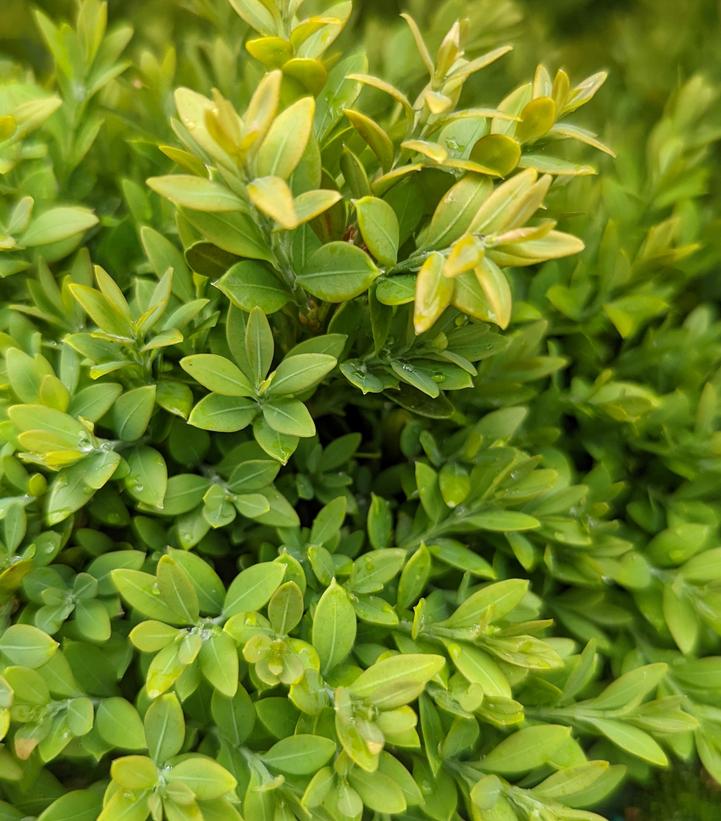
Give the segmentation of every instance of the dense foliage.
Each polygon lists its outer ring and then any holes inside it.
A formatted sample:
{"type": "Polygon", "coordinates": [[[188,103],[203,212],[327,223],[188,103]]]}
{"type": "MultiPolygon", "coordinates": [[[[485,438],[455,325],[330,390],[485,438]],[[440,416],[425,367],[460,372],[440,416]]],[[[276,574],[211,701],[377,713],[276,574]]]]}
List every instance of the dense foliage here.
{"type": "Polygon", "coordinates": [[[21,33],[0,62],[0,701],[0,818],[208,821],[377,818],[601,821],[623,784],[644,784],[656,767],[683,766],[721,784],[721,490],[721,460],[718,181],[710,158],[720,136],[714,59],[707,77],[688,72],[707,51],[706,2],[675,41],[682,79],[650,73],[658,40],[643,34],[673,30],[677,5],[663,2],[623,19],[614,14],[565,40],[568,2],[537,18],[534,2],[410,2],[402,21],[383,16],[383,4],[289,0],[128,1],[116,20],[101,0],[81,0],[73,12],[50,1],[33,13],[34,35],[21,8],[10,2],[0,20],[21,33]],[[577,76],[560,66],[606,61],[597,44],[615,39],[608,91],[605,70],[577,76]]]}

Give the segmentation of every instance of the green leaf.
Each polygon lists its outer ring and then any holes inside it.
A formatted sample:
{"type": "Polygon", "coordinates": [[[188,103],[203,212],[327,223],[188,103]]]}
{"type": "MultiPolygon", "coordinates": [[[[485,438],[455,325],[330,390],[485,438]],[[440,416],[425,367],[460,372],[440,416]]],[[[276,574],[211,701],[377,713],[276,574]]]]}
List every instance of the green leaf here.
{"type": "Polygon", "coordinates": [[[149,618],[174,623],[182,623],[183,617],[180,613],[174,612],[167,601],[161,595],[159,586],[154,576],[144,572],[125,568],[119,568],[111,571],[111,578],[118,591],[130,606],[149,618]]]}
{"type": "Polygon", "coordinates": [[[185,737],[185,722],[182,708],[175,694],[165,694],[157,698],[147,709],[144,720],[144,727],[147,746],[151,757],[159,766],[180,752],[185,737]]]}
{"type": "Polygon", "coordinates": [[[47,431],[61,438],[63,446],[67,448],[75,448],[88,433],[85,427],[71,416],[58,410],[39,404],[28,404],[26,405],[13,405],[8,410],[8,416],[19,431],[38,430],[47,431]]]}
{"type": "Polygon", "coordinates": [[[32,357],[16,347],[10,347],[5,352],[5,363],[11,388],[21,401],[27,403],[32,403],[38,401],[41,382],[46,375],[52,374],[52,370],[45,358],[38,355],[32,357]]]}
{"type": "Polygon", "coordinates": [[[316,127],[319,141],[325,141],[334,126],[338,121],[343,108],[353,104],[361,91],[360,83],[349,78],[353,72],[366,72],[368,67],[368,59],[363,50],[359,49],[354,53],[338,62],[329,73],[328,80],[317,101],[316,127]]]}
{"type": "Polygon", "coordinates": [[[100,737],[107,743],[120,749],[135,750],[144,750],[146,745],[143,724],[135,707],[123,698],[111,697],[102,700],[96,711],[95,726],[100,737]]]}
{"type": "Polygon", "coordinates": [[[282,66],[292,55],[292,48],[288,42],[281,37],[266,37],[256,38],[246,41],[246,47],[253,57],[267,66],[274,67],[282,66]]]}
{"type": "Polygon", "coordinates": [[[447,646],[449,654],[454,664],[461,674],[470,682],[480,686],[484,694],[489,696],[508,699],[512,697],[511,688],[506,677],[496,661],[482,650],[471,645],[448,641],[447,646]]]}
{"type": "Polygon", "coordinates": [[[136,441],[144,434],[149,424],[155,402],[156,389],[154,385],[148,385],[128,391],[119,397],[113,408],[113,420],[115,430],[120,439],[127,442],[136,441]]]}
{"type": "Polygon", "coordinates": [[[260,383],[267,375],[272,363],[274,348],[273,335],[267,319],[262,309],[256,306],[250,313],[246,326],[244,344],[244,348],[250,370],[255,379],[256,383],[260,383]]]}
{"type": "Polygon", "coordinates": [[[190,789],[198,800],[211,800],[225,795],[233,791],[236,786],[236,779],[223,767],[215,761],[204,756],[194,755],[173,766],[168,778],[168,783],[171,787],[176,780],[190,789]]]}
{"type": "Polygon", "coordinates": [[[406,551],[400,548],[393,549],[377,549],[355,561],[349,584],[353,591],[357,593],[369,593],[382,590],[385,584],[395,577],[401,569],[407,557],[406,551]]]}
{"type": "Polygon", "coordinates": [[[145,684],[145,689],[150,699],[155,699],[174,686],[194,661],[200,648],[201,641],[198,636],[185,636],[179,642],[167,645],[155,655],[147,669],[145,684]]]}
{"type": "Polygon", "coordinates": [[[75,393],[68,406],[68,413],[77,418],[83,418],[90,421],[95,422],[111,409],[122,392],[122,386],[115,383],[102,383],[88,386],[75,393]]]}
{"type": "Polygon", "coordinates": [[[53,801],[38,817],[38,821],[96,821],[100,814],[102,806],[102,796],[95,790],[89,789],[71,791],[53,801]]]}
{"type": "Polygon", "coordinates": [[[326,244],[313,253],[309,259],[304,270],[297,277],[300,284],[312,295],[329,302],[344,302],[365,292],[379,273],[369,256],[361,249],[346,242],[337,241],[326,244]]]}
{"type": "Polygon", "coordinates": [[[255,169],[258,177],[279,177],[287,180],[296,168],[304,153],[311,134],[316,101],[311,97],[303,97],[277,116],[259,148],[255,160],[255,169]]]}
{"type": "Polygon", "coordinates": [[[185,357],[180,361],[180,365],[186,372],[207,389],[223,396],[236,397],[252,397],[255,393],[247,378],[238,367],[227,358],[213,354],[198,354],[185,357]]]}
{"type": "Polygon", "coordinates": [[[667,766],[668,762],[667,756],[653,737],[644,731],[634,726],[618,720],[594,718],[589,720],[590,724],[620,748],[641,759],[657,766],[667,766]]]}
{"type": "Polygon", "coordinates": [[[27,530],[27,516],[24,507],[20,504],[13,504],[8,508],[3,521],[3,533],[5,545],[8,552],[12,553],[17,549],[22,542],[27,530]]]}
{"type": "Polygon", "coordinates": [[[334,205],[342,200],[342,196],[340,192],[330,189],[318,189],[320,190],[307,191],[300,194],[296,197],[294,203],[297,216],[298,225],[301,225],[314,219],[330,209],[334,205]]]}
{"type": "Polygon", "coordinates": [[[242,685],[237,685],[237,693],[231,698],[224,696],[215,689],[211,699],[211,713],[221,738],[237,746],[244,742],[252,730],[255,720],[255,709],[249,695],[242,685]]]}
{"type": "Polygon", "coordinates": [[[203,241],[199,241],[188,246],[185,252],[185,259],[192,270],[213,280],[223,276],[230,266],[237,261],[237,257],[210,243],[203,241]]]}
{"type": "Polygon", "coordinates": [[[396,264],[399,244],[399,225],[397,217],[392,207],[387,203],[376,197],[367,196],[354,201],[358,219],[359,227],[365,243],[372,255],[383,265],[390,266],[396,264]]]}
{"type": "Polygon", "coordinates": [[[227,483],[228,489],[236,493],[245,493],[262,489],[268,486],[276,477],[280,468],[277,462],[263,459],[253,459],[238,464],[231,473],[227,483]]]}
{"type": "Polygon", "coordinates": [[[530,217],[541,204],[545,193],[550,183],[550,177],[537,182],[537,172],[531,168],[512,176],[482,199],[466,230],[461,233],[482,231],[487,233],[504,230],[509,226],[509,220],[513,220],[514,227],[521,225],[530,217]],[[518,219],[519,203],[531,202],[523,220],[518,219]]]}
{"type": "Polygon", "coordinates": [[[375,663],[361,674],[348,688],[352,697],[367,701],[381,709],[387,710],[402,706],[416,699],[424,691],[426,684],[445,666],[445,660],[442,656],[427,654],[399,654],[375,663]]]}
{"type": "Polygon", "coordinates": [[[148,178],[147,183],[152,189],[178,206],[204,212],[224,212],[241,211],[245,207],[242,201],[221,184],[203,178],[186,175],[170,175],[168,176],[148,178]]]}
{"type": "Polygon", "coordinates": [[[387,171],[391,168],[395,152],[392,141],[384,129],[368,116],[358,111],[351,109],[344,109],[343,113],[371,149],[378,159],[383,169],[387,171]]]}
{"type": "Polygon", "coordinates": [[[528,772],[547,763],[561,746],[567,742],[571,734],[571,728],[559,725],[541,724],[520,729],[502,741],[489,753],[481,759],[480,766],[484,771],[509,775],[515,775],[528,772]]]}
{"type": "Polygon", "coordinates": [[[472,627],[479,623],[481,619],[490,615],[491,620],[499,620],[514,610],[527,594],[529,585],[528,581],[524,579],[509,579],[484,586],[465,599],[446,622],[451,627],[472,627]]]}
{"type": "Polygon", "coordinates": [[[721,548],[709,549],[698,555],[693,557],[683,565],[680,571],[681,577],[685,580],[692,583],[702,584],[707,581],[712,580],[716,581],[721,578],[721,548]]]}
{"type": "Polygon", "coordinates": [[[78,207],[65,207],[61,206],[48,209],[41,214],[34,217],[30,225],[24,233],[19,237],[18,242],[25,247],[34,247],[46,245],[64,240],[82,233],[92,227],[98,224],[98,219],[89,209],[78,207]]]}
{"type": "Polygon", "coordinates": [[[416,276],[412,274],[402,274],[390,277],[384,277],[378,280],[375,292],[377,299],[382,304],[392,306],[406,304],[411,302],[415,299],[416,285],[416,276]]]}
{"type": "Polygon", "coordinates": [[[193,409],[188,419],[189,424],[201,429],[218,432],[236,432],[248,426],[258,414],[259,409],[256,403],[251,400],[211,393],[202,399],[193,409]]]}
{"type": "Polygon", "coordinates": [[[471,490],[471,481],[468,471],[461,465],[457,463],[447,463],[441,469],[439,476],[439,485],[444,502],[452,509],[463,503],[468,496],[471,490]]]}
{"type": "Polygon", "coordinates": [[[682,522],[674,526],[664,529],[657,533],[648,544],[645,552],[649,560],[662,567],[672,567],[683,563],[701,550],[707,542],[710,532],[708,525],[688,522],[682,522]]]}
{"type": "Polygon", "coordinates": [[[183,618],[185,624],[193,624],[199,619],[199,608],[198,599],[193,585],[188,574],[168,555],[160,557],[157,568],[157,581],[159,592],[161,597],[173,611],[183,618]]]}
{"type": "Polygon", "coordinates": [[[451,300],[452,305],[470,317],[484,321],[495,321],[489,314],[489,307],[487,299],[475,272],[464,272],[455,278],[453,294],[451,300]]]}
{"type": "Polygon", "coordinates": [[[222,610],[225,594],[225,590],[222,581],[211,565],[195,554],[187,551],[169,548],[168,554],[180,568],[184,570],[194,587],[198,600],[200,612],[216,615],[222,610]]]}
{"type": "Polygon", "coordinates": [[[353,605],[356,614],[360,620],[371,624],[380,625],[391,626],[399,624],[399,618],[392,605],[379,596],[367,595],[354,596],[353,605]]]}
{"type": "Polygon", "coordinates": [[[281,740],[271,747],[262,757],[264,762],[270,767],[292,775],[307,775],[315,772],[327,763],[336,751],[336,743],[326,737],[304,734],[299,734],[281,740]]]}
{"type": "Polygon", "coordinates": [[[578,766],[565,768],[555,773],[533,788],[533,792],[544,800],[562,801],[575,794],[588,789],[606,772],[609,766],[608,762],[602,761],[592,761],[578,766]]]}
{"type": "Polygon", "coordinates": [[[616,679],[592,700],[594,707],[603,710],[618,710],[622,709],[630,711],[640,704],[647,695],[654,691],[665,678],[669,667],[663,663],[657,663],[642,666],[628,672],[616,679]]]}
{"type": "Polygon", "coordinates": [[[298,437],[310,437],[314,435],[316,430],[314,422],[304,403],[294,399],[278,399],[263,403],[262,408],[263,418],[272,429],[283,435],[298,437]]]}
{"type": "Polygon", "coordinates": [[[451,539],[438,539],[428,546],[428,550],[433,557],[451,566],[478,577],[485,579],[494,579],[496,574],[493,568],[487,561],[472,550],[451,539]]]}
{"type": "Polygon", "coordinates": [[[505,245],[500,244],[491,250],[491,254],[498,264],[509,266],[524,266],[533,265],[548,260],[577,254],[584,250],[584,243],[575,236],[560,231],[550,231],[541,237],[505,245]]]}
{"type": "Polygon", "coordinates": [[[563,114],[571,113],[589,102],[601,87],[607,78],[608,74],[606,71],[601,71],[587,77],[572,90],[563,108],[563,114]]]}
{"type": "Polygon", "coordinates": [[[515,136],[520,143],[532,143],[544,136],[552,127],[556,118],[556,105],[552,98],[546,97],[538,97],[527,104],[521,112],[521,121],[516,127],[515,136]]]}
{"type": "Polygon", "coordinates": [[[312,642],[320,658],[322,674],[326,674],[344,660],[350,653],[356,640],[356,618],[354,610],[345,590],[333,579],[319,600],[313,615],[312,642]]]}
{"type": "Polygon", "coordinates": [[[504,329],[508,326],[511,316],[511,293],[507,278],[503,272],[488,256],[484,256],[475,270],[476,276],[483,290],[489,305],[488,319],[504,329]]]}
{"type": "Polygon", "coordinates": [[[291,300],[292,296],[290,292],[269,267],[259,262],[251,261],[242,261],[232,266],[225,275],[214,283],[215,287],[222,291],[234,305],[243,310],[249,312],[258,307],[266,314],[271,314],[277,312],[291,300]]]}
{"type": "Polygon", "coordinates": [[[393,530],[393,516],[391,510],[390,503],[385,499],[372,493],[367,520],[367,526],[368,536],[371,544],[374,549],[388,548],[392,542],[393,530]]]}
{"type": "Polygon", "coordinates": [[[698,639],[701,625],[695,609],[688,598],[676,592],[671,584],[665,584],[663,592],[663,610],[664,618],[676,644],[684,655],[690,655],[695,649],[698,639]]]}
{"type": "Polygon", "coordinates": [[[0,637],[0,651],[11,663],[33,669],[42,666],[51,658],[58,648],[58,644],[43,631],[35,627],[25,624],[13,624],[6,628],[0,637]]]}
{"type": "Polygon", "coordinates": [[[256,611],[262,608],[270,599],[273,593],[281,583],[287,567],[283,563],[271,562],[264,562],[242,571],[234,580],[228,589],[223,610],[224,615],[229,617],[238,613],[256,611]]]}
{"type": "Polygon", "coordinates": [[[230,0],[231,5],[239,16],[252,28],[262,34],[272,34],[276,32],[275,16],[261,0],[230,0]]]}
{"type": "Polygon", "coordinates": [[[157,766],[147,756],[132,755],[119,758],[112,762],[110,774],[113,781],[124,789],[134,792],[152,789],[158,781],[159,774],[157,766]]]}
{"type": "Polygon", "coordinates": [[[257,178],[247,185],[248,196],[255,207],[264,214],[272,219],[283,229],[290,230],[298,226],[298,219],[291,190],[286,182],[278,176],[266,176],[257,178]]]}
{"type": "Polygon", "coordinates": [[[46,503],[46,517],[48,524],[53,525],[61,522],[88,502],[97,490],[103,487],[114,473],[120,462],[120,455],[112,451],[104,451],[90,456],[66,469],[60,471],[52,482],[46,503]]]}
{"type": "Polygon", "coordinates": [[[268,616],[272,629],[277,633],[283,635],[290,633],[299,623],[303,615],[304,610],[303,593],[295,582],[289,581],[281,585],[274,593],[268,605],[268,616]]]}
{"type": "Polygon", "coordinates": [[[339,496],[324,506],[318,513],[314,520],[310,536],[310,540],[313,544],[320,545],[326,544],[331,542],[339,536],[347,511],[347,499],[343,496],[339,496]]]}
{"type": "Polygon", "coordinates": [[[108,334],[126,339],[132,339],[134,335],[132,326],[128,318],[118,311],[116,306],[109,301],[104,294],[90,287],[74,283],[69,286],[69,290],[78,303],[97,326],[108,334]]]}
{"type": "Polygon", "coordinates": [[[695,734],[695,742],[699,757],[704,766],[716,780],[721,772],[721,748],[715,743],[713,737],[697,730],[695,734]]]}
{"type": "Polygon", "coordinates": [[[303,392],[313,387],[335,367],[336,363],[335,357],[317,353],[294,354],[286,357],[280,364],[274,374],[266,395],[271,397],[288,396],[303,392]]]}
{"type": "Polygon", "coordinates": [[[129,494],[138,501],[156,508],[162,508],[167,486],[167,467],[163,457],[156,449],[145,446],[141,446],[132,449],[126,458],[129,468],[129,472],[124,481],[129,494]]]}
{"type": "Polygon", "coordinates": [[[405,564],[399,580],[397,598],[399,608],[409,608],[422,595],[430,577],[432,565],[432,559],[427,547],[423,543],[405,564]]]}
{"type": "Polygon", "coordinates": [[[474,514],[466,520],[475,528],[494,532],[521,531],[532,530],[540,527],[540,521],[534,517],[519,511],[499,510],[474,514]]]}
{"type": "Polygon", "coordinates": [[[197,229],[205,238],[209,242],[227,252],[236,256],[272,262],[272,255],[260,229],[248,215],[242,212],[224,213],[213,213],[197,211],[182,211],[183,215],[193,227],[197,229]]]}
{"type": "Polygon", "coordinates": [[[584,164],[573,163],[563,159],[540,154],[528,154],[523,155],[519,164],[521,168],[532,168],[541,173],[563,176],[585,176],[594,175],[597,173],[596,169],[592,166],[584,164]]]}
{"type": "Polygon", "coordinates": [[[428,465],[421,461],[415,463],[415,478],[422,507],[433,523],[439,522],[448,512],[440,492],[437,473],[428,465]]]}
{"type": "Polygon", "coordinates": [[[91,599],[78,601],[75,608],[75,625],[83,637],[92,641],[101,642],[107,641],[111,635],[111,626],[108,611],[101,601],[91,599]]]}
{"type": "Polygon", "coordinates": [[[98,817],[98,821],[114,821],[118,819],[125,821],[146,821],[148,814],[147,796],[143,793],[137,794],[133,792],[119,789],[104,805],[103,810],[98,817]]]}
{"type": "Polygon", "coordinates": [[[226,633],[221,632],[211,636],[203,642],[199,655],[200,669],[204,676],[214,688],[222,694],[229,697],[234,696],[238,687],[239,677],[238,650],[234,642],[226,633]]]}
{"type": "Polygon", "coordinates": [[[185,262],[183,255],[171,241],[154,229],[144,225],[140,231],[142,244],[149,261],[156,275],[160,278],[170,269],[173,273],[172,288],[177,297],[185,301],[193,300],[194,291],[191,274],[185,262]]]}
{"type": "Polygon", "coordinates": [[[354,768],[350,775],[349,782],[358,793],[363,801],[364,805],[371,810],[385,814],[394,814],[403,813],[406,809],[406,799],[400,787],[391,776],[379,771],[368,773],[359,768],[354,768]]]}
{"type": "Polygon", "coordinates": [[[668,308],[668,304],[661,298],[650,295],[639,295],[633,294],[604,304],[603,309],[621,336],[625,338],[632,337],[649,320],[662,313],[668,308]]]}
{"type": "Polygon", "coordinates": [[[509,136],[502,134],[488,134],[477,141],[471,150],[470,159],[475,162],[490,169],[502,177],[506,176],[517,167],[521,154],[521,149],[519,143],[509,136]]]}
{"type": "Polygon", "coordinates": [[[333,787],[333,783],[335,779],[335,775],[333,771],[330,767],[326,766],[317,771],[310,780],[303,794],[302,803],[304,808],[311,809],[320,806],[329,794],[333,787]]]}
{"type": "Polygon", "coordinates": [[[444,275],[444,257],[439,253],[433,252],[425,260],[418,273],[415,283],[414,327],[417,335],[427,331],[432,327],[451,302],[455,288],[453,280],[444,275]]]}
{"type": "Polygon", "coordinates": [[[255,419],[253,427],[253,433],[257,442],[264,451],[270,456],[285,465],[295,450],[299,441],[298,437],[284,434],[277,431],[271,427],[262,416],[255,419]]]}
{"type": "Polygon", "coordinates": [[[444,248],[468,232],[481,205],[488,197],[492,190],[492,183],[487,177],[476,174],[468,174],[448,190],[434,212],[430,225],[420,233],[417,240],[419,248],[439,249],[444,248]]]}
{"type": "Polygon", "coordinates": [[[130,632],[129,637],[134,646],[143,652],[156,652],[162,649],[174,641],[179,634],[178,629],[159,621],[149,620],[140,622],[130,632]]]}

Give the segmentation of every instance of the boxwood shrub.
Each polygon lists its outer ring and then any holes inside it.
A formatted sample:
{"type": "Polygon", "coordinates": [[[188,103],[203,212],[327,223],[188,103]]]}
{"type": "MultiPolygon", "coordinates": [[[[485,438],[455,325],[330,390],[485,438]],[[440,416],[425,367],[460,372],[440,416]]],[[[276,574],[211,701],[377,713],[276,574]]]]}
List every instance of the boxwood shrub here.
{"type": "MultiPolygon", "coordinates": [[[[627,116],[603,90],[605,70],[578,77],[531,54],[507,56],[523,17],[513,3],[414,3],[398,22],[347,0],[194,0],[110,8],[100,0],[80,0],[69,19],[50,2],[0,65],[0,760],[0,818],[48,821],[270,821],[403,818],[442,821],[602,821],[623,784],[648,782],[654,768],[687,767],[721,783],[721,546],[720,322],[708,272],[719,257],[708,161],[716,140],[714,82],[695,74],[679,84],[659,119],[618,140],[619,157],[587,124],[595,120],[613,135],[627,116]]],[[[12,3],[0,18],[25,32],[12,3]]]]}

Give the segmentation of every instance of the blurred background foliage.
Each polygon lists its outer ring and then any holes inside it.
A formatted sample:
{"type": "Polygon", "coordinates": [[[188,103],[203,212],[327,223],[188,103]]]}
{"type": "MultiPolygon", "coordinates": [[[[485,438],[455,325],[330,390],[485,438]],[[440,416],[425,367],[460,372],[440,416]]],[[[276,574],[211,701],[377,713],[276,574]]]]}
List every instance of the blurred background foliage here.
{"type": "MultiPolygon", "coordinates": [[[[711,88],[721,80],[721,53],[718,46],[721,29],[721,3],[716,0],[602,0],[445,0],[356,0],[352,20],[338,44],[338,51],[352,51],[360,30],[366,30],[365,44],[375,72],[393,81],[394,76],[407,76],[411,63],[421,79],[421,67],[415,59],[410,33],[398,15],[407,10],[420,22],[434,49],[454,19],[466,17],[470,20],[469,53],[507,42],[515,46],[513,53],[467,84],[468,98],[493,99],[533,72],[541,54],[551,70],[564,66],[572,76],[586,76],[605,67],[610,74],[603,93],[586,114],[588,128],[602,133],[618,153],[617,172],[621,177],[645,153],[647,133],[661,115],[674,91],[693,75],[702,75],[711,88]]],[[[129,88],[142,89],[144,73],[164,71],[166,96],[159,102],[169,116],[172,112],[172,90],[181,83],[205,91],[217,83],[224,94],[237,98],[245,27],[228,4],[209,0],[109,0],[110,21],[131,20],[136,33],[128,53],[134,68],[121,79],[129,88]],[[216,43],[219,30],[227,33],[232,54],[219,54],[216,43]],[[172,43],[183,42],[182,55],[176,55],[172,43]]],[[[52,69],[51,57],[37,35],[31,9],[41,8],[53,19],[73,19],[73,0],[4,0],[0,36],[0,58],[34,65],[40,78],[52,69]]],[[[718,164],[707,163],[708,190],[718,191],[721,174],[718,164]]],[[[331,0],[308,0],[306,7],[321,11],[331,0]]],[[[150,117],[155,128],[168,130],[167,118],[150,117]]],[[[602,170],[614,167],[610,158],[602,170]]],[[[696,119],[693,128],[704,125],[696,119]]],[[[119,105],[116,114],[126,113],[119,105]]]]}

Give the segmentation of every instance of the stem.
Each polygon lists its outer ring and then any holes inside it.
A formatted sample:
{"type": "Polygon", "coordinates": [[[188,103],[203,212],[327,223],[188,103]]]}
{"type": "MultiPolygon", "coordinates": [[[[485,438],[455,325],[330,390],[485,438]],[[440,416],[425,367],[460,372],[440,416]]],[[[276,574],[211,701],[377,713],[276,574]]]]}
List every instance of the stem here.
{"type": "Polygon", "coordinates": [[[420,269],[423,263],[433,251],[422,251],[414,254],[405,261],[398,263],[385,271],[386,276],[420,269]]]}

